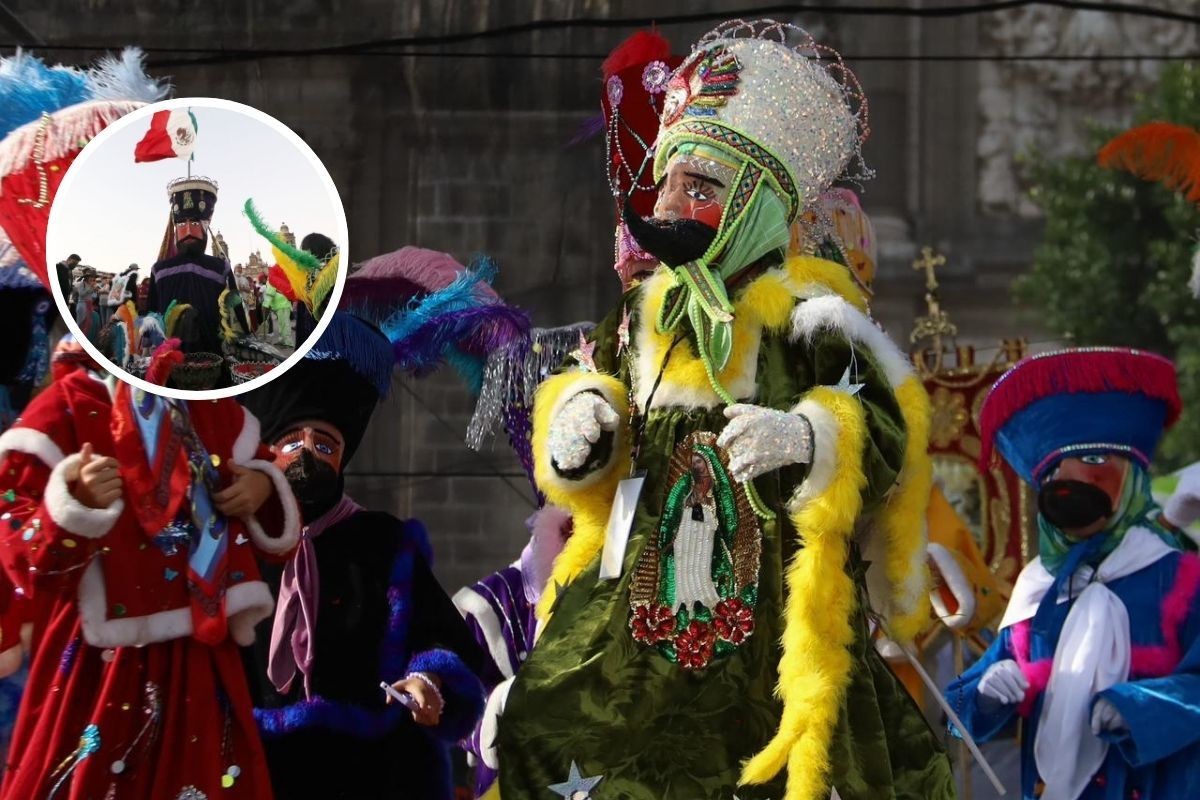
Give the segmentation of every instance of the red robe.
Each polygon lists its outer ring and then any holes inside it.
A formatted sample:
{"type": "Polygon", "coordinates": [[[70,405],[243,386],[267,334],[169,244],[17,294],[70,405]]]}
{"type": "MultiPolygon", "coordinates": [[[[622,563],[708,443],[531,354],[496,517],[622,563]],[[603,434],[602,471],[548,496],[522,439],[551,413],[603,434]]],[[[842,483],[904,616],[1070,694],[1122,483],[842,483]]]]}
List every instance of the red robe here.
{"type": "MultiPolygon", "coordinates": [[[[286,558],[299,539],[299,516],[292,493],[260,440],[257,420],[233,400],[186,402],[189,424],[217,469],[221,488],[231,481],[230,462],[263,471],[271,477],[276,492],[255,517],[228,521],[222,536],[180,534],[178,528],[146,530],[147,496],[163,498],[175,508],[188,489],[185,457],[185,483],[129,458],[130,414],[112,397],[116,382],[81,369],[54,383],[32,402],[16,425],[0,437],[0,563],[30,604],[33,660],[8,759],[0,800],[48,798],[67,800],[198,800],[271,798],[271,786],[238,648],[253,641],[255,624],[273,612],[272,596],[259,575],[254,554],[286,558]],[[98,456],[120,453],[125,496],[107,509],[88,509],[73,498],[68,487],[79,469],[79,449],[88,441],[98,456]],[[191,549],[213,548],[224,556],[210,560],[213,572],[194,578],[191,549]]],[[[155,452],[172,453],[179,440],[163,435],[155,452]]]]}

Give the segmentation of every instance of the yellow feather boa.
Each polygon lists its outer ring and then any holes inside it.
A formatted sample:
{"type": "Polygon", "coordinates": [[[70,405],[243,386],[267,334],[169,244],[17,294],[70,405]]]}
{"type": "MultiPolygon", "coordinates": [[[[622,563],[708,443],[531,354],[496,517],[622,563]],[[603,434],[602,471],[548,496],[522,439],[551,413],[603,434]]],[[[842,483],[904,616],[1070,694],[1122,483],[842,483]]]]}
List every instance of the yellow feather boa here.
{"type": "Polygon", "coordinates": [[[856,585],[846,571],[848,548],[862,505],[862,494],[867,482],[861,463],[867,432],[865,413],[858,399],[829,387],[816,387],[806,397],[824,407],[837,422],[836,469],[826,488],[791,511],[791,520],[803,544],[789,565],[786,577],[787,594],[778,693],[784,704],[779,730],[767,746],[744,765],[741,783],[766,784],[786,766],[789,772],[785,800],[824,800],[828,795],[829,748],[853,667],[849,648],[855,638],[851,620],[856,602],[856,585]]]}
{"type": "Polygon", "coordinates": [[[549,428],[554,416],[566,400],[580,391],[588,389],[599,391],[623,419],[628,419],[628,401],[624,385],[615,377],[594,373],[568,372],[549,377],[538,386],[534,401],[532,446],[537,484],[551,503],[562,507],[571,513],[574,527],[572,535],[555,561],[549,581],[542,594],[537,609],[538,618],[545,622],[556,598],[555,586],[567,586],[599,555],[603,547],[608,518],[617,485],[624,473],[620,467],[629,465],[629,440],[623,431],[616,436],[613,456],[607,465],[581,485],[575,485],[556,474],[549,459],[549,428]]]}
{"type": "Polygon", "coordinates": [[[911,642],[928,623],[930,613],[928,590],[929,579],[925,559],[927,540],[927,512],[932,484],[932,463],[927,451],[929,438],[931,409],[928,395],[917,376],[909,376],[895,391],[906,426],[906,445],[900,483],[880,516],[887,542],[886,559],[886,574],[892,590],[891,617],[888,621],[889,634],[902,642],[911,642]]]}

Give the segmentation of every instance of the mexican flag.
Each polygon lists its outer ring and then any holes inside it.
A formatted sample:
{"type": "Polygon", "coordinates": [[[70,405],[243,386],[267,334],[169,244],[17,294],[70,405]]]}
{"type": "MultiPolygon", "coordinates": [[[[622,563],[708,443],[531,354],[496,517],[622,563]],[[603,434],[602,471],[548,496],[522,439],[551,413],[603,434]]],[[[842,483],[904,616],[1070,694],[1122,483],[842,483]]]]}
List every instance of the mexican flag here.
{"type": "Polygon", "coordinates": [[[170,158],[191,159],[197,136],[198,127],[195,116],[190,109],[174,109],[155,112],[152,117],[150,129],[135,148],[135,163],[149,162],[170,158]]]}

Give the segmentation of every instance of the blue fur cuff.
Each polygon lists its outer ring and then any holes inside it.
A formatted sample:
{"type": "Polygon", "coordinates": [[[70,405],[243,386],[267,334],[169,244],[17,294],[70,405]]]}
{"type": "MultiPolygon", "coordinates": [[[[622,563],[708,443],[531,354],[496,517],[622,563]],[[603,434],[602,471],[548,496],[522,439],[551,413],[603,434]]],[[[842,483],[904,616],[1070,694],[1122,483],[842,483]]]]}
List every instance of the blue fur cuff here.
{"type": "Polygon", "coordinates": [[[485,701],[484,688],[476,675],[472,673],[455,653],[441,649],[433,649],[414,654],[408,665],[408,673],[421,672],[437,675],[441,683],[441,690],[445,704],[439,724],[430,730],[433,734],[444,741],[456,742],[469,736],[483,712],[485,701]]]}

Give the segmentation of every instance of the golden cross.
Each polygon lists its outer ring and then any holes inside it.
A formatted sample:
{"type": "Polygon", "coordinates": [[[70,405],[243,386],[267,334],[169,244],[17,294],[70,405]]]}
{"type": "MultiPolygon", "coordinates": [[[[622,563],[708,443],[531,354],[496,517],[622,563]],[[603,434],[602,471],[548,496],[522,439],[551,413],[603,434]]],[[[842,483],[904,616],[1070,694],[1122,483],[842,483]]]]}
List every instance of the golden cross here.
{"type": "Polygon", "coordinates": [[[937,267],[943,266],[946,262],[946,258],[940,254],[935,256],[933,249],[929,246],[924,246],[921,251],[921,257],[912,262],[912,268],[915,270],[925,270],[926,274],[926,286],[927,290],[932,291],[937,289],[939,285],[936,279],[935,271],[937,267]]]}

